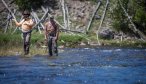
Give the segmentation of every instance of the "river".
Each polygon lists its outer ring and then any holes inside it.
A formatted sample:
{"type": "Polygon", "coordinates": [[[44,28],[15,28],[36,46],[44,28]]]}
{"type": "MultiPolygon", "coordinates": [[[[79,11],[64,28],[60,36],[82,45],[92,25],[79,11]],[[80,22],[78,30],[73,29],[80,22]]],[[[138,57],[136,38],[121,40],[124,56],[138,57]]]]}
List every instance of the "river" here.
{"type": "Polygon", "coordinates": [[[59,53],[59,56],[55,57],[50,57],[39,55],[37,55],[29,57],[19,56],[21,55],[13,56],[1,56],[0,59],[0,84],[146,84],[146,48],[141,48],[143,49],[137,48],[64,48],[66,49],[61,49],[59,53]]]}

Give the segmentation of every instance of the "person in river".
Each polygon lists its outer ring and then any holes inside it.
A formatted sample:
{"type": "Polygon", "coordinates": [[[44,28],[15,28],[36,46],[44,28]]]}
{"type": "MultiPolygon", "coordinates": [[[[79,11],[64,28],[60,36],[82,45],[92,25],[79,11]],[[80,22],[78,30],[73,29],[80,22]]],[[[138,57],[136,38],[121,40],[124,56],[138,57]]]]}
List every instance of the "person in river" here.
{"type": "Polygon", "coordinates": [[[23,43],[24,55],[25,55],[29,54],[30,40],[31,36],[32,28],[34,24],[33,20],[29,17],[30,15],[30,11],[26,10],[25,10],[22,12],[23,18],[20,22],[16,22],[18,21],[15,19],[12,20],[15,22],[16,26],[21,27],[21,29],[23,36],[23,43]]]}
{"type": "Polygon", "coordinates": [[[45,25],[44,33],[45,37],[45,41],[47,41],[48,52],[49,56],[54,56],[52,55],[58,56],[57,42],[59,35],[59,30],[58,26],[54,20],[54,17],[53,16],[48,19],[50,20],[46,22],[45,25]]]}

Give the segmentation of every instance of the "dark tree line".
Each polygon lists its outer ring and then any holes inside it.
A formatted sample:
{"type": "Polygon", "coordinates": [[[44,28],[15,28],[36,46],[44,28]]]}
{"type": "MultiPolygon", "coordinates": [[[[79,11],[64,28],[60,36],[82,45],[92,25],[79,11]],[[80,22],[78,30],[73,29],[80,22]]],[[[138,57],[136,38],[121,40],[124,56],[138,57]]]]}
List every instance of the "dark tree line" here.
{"type": "Polygon", "coordinates": [[[33,9],[37,10],[37,9],[41,8],[42,5],[45,5],[50,7],[54,9],[55,8],[57,4],[57,0],[14,0],[15,4],[18,5],[19,9],[22,11],[26,9],[29,10],[33,9]]]}
{"type": "Polygon", "coordinates": [[[121,6],[119,1],[121,1],[121,3],[124,8],[130,17],[130,18],[133,22],[137,29],[138,29],[146,35],[146,0],[117,0],[116,3],[116,8],[115,6],[114,11],[112,15],[113,15],[114,21],[113,25],[115,29],[119,31],[123,31],[125,33],[133,33],[133,32],[130,27],[132,27],[130,22],[128,18],[127,20],[127,17],[124,12],[121,6]]]}

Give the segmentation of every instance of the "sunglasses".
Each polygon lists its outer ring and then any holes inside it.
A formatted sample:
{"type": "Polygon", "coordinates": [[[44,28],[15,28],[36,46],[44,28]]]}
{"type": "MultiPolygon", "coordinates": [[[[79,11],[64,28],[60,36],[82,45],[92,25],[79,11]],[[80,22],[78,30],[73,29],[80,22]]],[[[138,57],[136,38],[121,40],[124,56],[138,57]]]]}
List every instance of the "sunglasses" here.
{"type": "Polygon", "coordinates": [[[22,14],[25,15],[31,15],[29,14],[22,14]]]}

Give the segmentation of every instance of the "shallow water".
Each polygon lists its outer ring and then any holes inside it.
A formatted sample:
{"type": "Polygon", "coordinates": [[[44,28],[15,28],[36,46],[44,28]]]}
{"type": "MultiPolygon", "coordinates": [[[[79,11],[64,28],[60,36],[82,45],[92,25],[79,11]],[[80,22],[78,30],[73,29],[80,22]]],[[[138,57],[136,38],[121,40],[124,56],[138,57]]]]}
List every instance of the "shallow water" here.
{"type": "Polygon", "coordinates": [[[146,84],[146,49],[142,49],[114,48],[77,48],[71,49],[67,48],[69,49],[60,50],[63,52],[59,52],[59,56],[57,57],[50,57],[37,55],[32,57],[12,56],[4,57],[0,57],[0,84],[146,84]]]}

